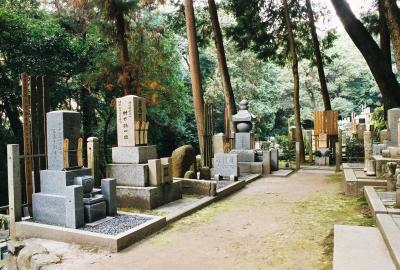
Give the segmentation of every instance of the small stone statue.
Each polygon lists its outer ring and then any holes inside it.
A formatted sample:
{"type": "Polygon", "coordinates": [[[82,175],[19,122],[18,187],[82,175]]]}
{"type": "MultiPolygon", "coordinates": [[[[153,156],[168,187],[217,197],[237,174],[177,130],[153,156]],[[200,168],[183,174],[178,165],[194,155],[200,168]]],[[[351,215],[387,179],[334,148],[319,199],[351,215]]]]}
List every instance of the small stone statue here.
{"type": "Polygon", "coordinates": [[[387,180],[387,191],[395,191],[396,189],[396,180],[397,182],[396,173],[397,163],[395,162],[388,162],[387,165],[388,169],[387,180]]]}

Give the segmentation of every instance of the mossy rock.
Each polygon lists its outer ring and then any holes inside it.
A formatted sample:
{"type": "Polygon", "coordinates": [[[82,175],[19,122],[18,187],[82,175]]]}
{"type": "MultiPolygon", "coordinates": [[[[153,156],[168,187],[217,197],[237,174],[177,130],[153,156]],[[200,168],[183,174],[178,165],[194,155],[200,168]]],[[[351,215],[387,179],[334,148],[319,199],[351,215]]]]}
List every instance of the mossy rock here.
{"type": "Polygon", "coordinates": [[[171,156],[172,162],[172,176],[181,178],[184,177],[185,173],[188,171],[192,171],[196,173],[197,169],[196,164],[196,155],[194,149],[191,145],[184,145],[174,150],[171,156]]]}
{"type": "Polygon", "coordinates": [[[188,171],[184,174],[184,178],[187,179],[197,179],[196,173],[193,171],[188,171]]]}
{"type": "Polygon", "coordinates": [[[211,171],[209,167],[203,167],[199,169],[200,175],[200,179],[205,180],[210,180],[211,178],[211,171]]]}

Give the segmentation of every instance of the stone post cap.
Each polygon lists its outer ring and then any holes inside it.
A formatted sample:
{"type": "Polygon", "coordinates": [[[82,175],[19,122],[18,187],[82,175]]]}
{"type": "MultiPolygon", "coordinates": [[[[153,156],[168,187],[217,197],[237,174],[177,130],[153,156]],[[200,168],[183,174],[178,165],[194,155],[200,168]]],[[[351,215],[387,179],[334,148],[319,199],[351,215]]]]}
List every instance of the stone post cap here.
{"type": "Polygon", "coordinates": [[[89,137],[87,140],[87,142],[97,142],[100,140],[96,137],[89,137]]]}

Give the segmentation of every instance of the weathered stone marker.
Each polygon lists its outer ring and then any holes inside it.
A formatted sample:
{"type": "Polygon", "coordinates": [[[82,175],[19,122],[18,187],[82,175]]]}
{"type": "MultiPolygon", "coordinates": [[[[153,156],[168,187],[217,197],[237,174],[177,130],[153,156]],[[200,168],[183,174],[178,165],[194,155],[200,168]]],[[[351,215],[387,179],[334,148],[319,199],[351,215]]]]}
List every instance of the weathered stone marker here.
{"type": "Polygon", "coordinates": [[[98,138],[94,137],[89,137],[87,140],[87,158],[88,166],[87,166],[92,172],[92,176],[94,177],[95,181],[95,186],[99,186],[99,142],[98,138]]]}
{"type": "Polygon", "coordinates": [[[238,158],[238,154],[217,154],[214,156],[215,176],[215,180],[221,180],[225,177],[229,177],[230,181],[231,180],[237,181],[239,176],[238,158]]]}
{"type": "Polygon", "coordinates": [[[364,171],[367,171],[367,161],[371,159],[372,157],[373,150],[372,143],[372,135],[371,131],[364,131],[364,158],[365,162],[364,167],[364,171]]]}
{"type": "Polygon", "coordinates": [[[300,168],[301,161],[300,152],[300,142],[296,142],[296,147],[295,145],[296,149],[296,170],[299,170],[300,168]]]}
{"type": "Polygon", "coordinates": [[[9,224],[10,236],[12,240],[16,240],[16,227],[15,222],[21,221],[22,215],[22,210],[21,179],[20,171],[19,148],[19,144],[13,144],[11,145],[7,145],[7,157],[8,179],[8,186],[9,208],[9,224]]]}
{"type": "Polygon", "coordinates": [[[263,176],[268,176],[271,172],[271,152],[269,150],[265,150],[264,152],[263,150],[263,176]]]}
{"type": "Polygon", "coordinates": [[[389,109],[387,112],[388,134],[389,134],[389,144],[392,146],[397,146],[398,144],[398,122],[400,118],[400,108],[392,108],[394,109],[389,109]]]}
{"type": "Polygon", "coordinates": [[[117,110],[117,124],[118,146],[135,146],[144,144],[144,141],[140,139],[141,134],[139,131],[143,128],[141,123],[146,122],[146,102],[144,98],[132,95],[128,95],[120,98],[117,98],[116,102],[117,110]]]}

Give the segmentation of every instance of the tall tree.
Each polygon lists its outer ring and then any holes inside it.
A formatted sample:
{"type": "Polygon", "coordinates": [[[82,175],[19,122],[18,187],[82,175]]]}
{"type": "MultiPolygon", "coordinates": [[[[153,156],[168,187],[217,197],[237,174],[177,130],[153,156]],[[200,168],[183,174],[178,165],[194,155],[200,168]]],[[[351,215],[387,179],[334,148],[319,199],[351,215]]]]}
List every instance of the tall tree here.
{"type": "Polygon", "coordinates": [[[320,46],[315,25],[314,15],[311,4],[310,0],[306,0],[306,4],[308,20],[309,20],[309,25],[311,32],[315,58],[318,71],[319,79],[320,80],[321,94],[323,99],[324,107],[325,110],[332,110],[331,106],[329,94],[326,79],[323,63],[322,55],[321,53],[320,46]]]}
{"type": "Polygon", "coordinates": [[[300,100],[299,87],[300,83],[299,81],[298,60],[297,51],[295,39],[292,27],[292,24],[290,16],[290,11],[288,5],[287,0],[283,0],[284,8],[284,14],[287,27],[287,34],[290,51],[291,58],[292,62],[292,72],[294,84],[293,89],[294,87],[293,96],[293,101],[295,118],[296,132],[296,140],[300,145],[300,156],[302,161],[304,161],[304,144],[302,132],[300,112],[300,100]]]}
{"type": "MultiPolygon", "coordinates": [[[[227,114],[226,117],[230,123],[230,128],[234,133],[234,126],[232,122],[232,117],[236,112],[236,108],[234,96],[229,72],[226,59],[224,44],[218,17],[217,8],[214,0],[208,0],[208,5],[211,23],[214,35],[214,39],[217,52],[218,62],[219,64],[224,94],[225,105],[227,114]]],[[[230,131],[225,130],[225,134],[230,131]]]]}
{"type": "Polygon", "coordinates": [[[126,34],[126,21],[124,16],[131,10],[137,7],[138,0],[129,0],[125,1],[121,0],[98,0],[104,12],[105,12],[109,19],[113,21],[115,25],[115,38],[119,49],[120,61],[122,68],[119,80],[121,83],[125,95],[134,94],[139,94],[137,89],[132,86],[133,79],[133,75],[135,71],[134,67],[130,61],[128,49],[128,44],[126,34]]]}
{"type": "Polygon", "coordinates": [[[392,42],[396,63],[398,71],[400,71],[400,13],[399,9],[395,0],[383,0],[383,4],[385,11],[386,19],[388,28],[389,28],[390,35],[392,42]]]}
{"type": "Polygon", "coordinates": [[[387,61],[388,69],[392,69],[391,56],[390,35],[387,24],[387,21],[385,15],[385,11],[383,3],[383,0],[378,0],[379,23],[379,35],[380,47],[387,61]]]}
{"type": "Polygon", "coordinates": [[[364,57],[374,77],[381,92],[385,109],[388,109],[400,106],[400,87],[392,70],[388,68],[386,58],[377,44],[364,26],[355,16],[347,2],[344,0],[331,0],[332,3],[346,31],[364,57]]]}
{"type": "Polygon", "coordinates": [[[200,152],[203,157],[204,150],[204,103],[202,85],[202,80],[200,68],[199,54],[197,44],[195,18],[193,4],[193,0],[184,0],[184,9],[186,20],[186,29],[188,41],[190,70],[192,86],[193,101],[199,142],[200,152]]]}

